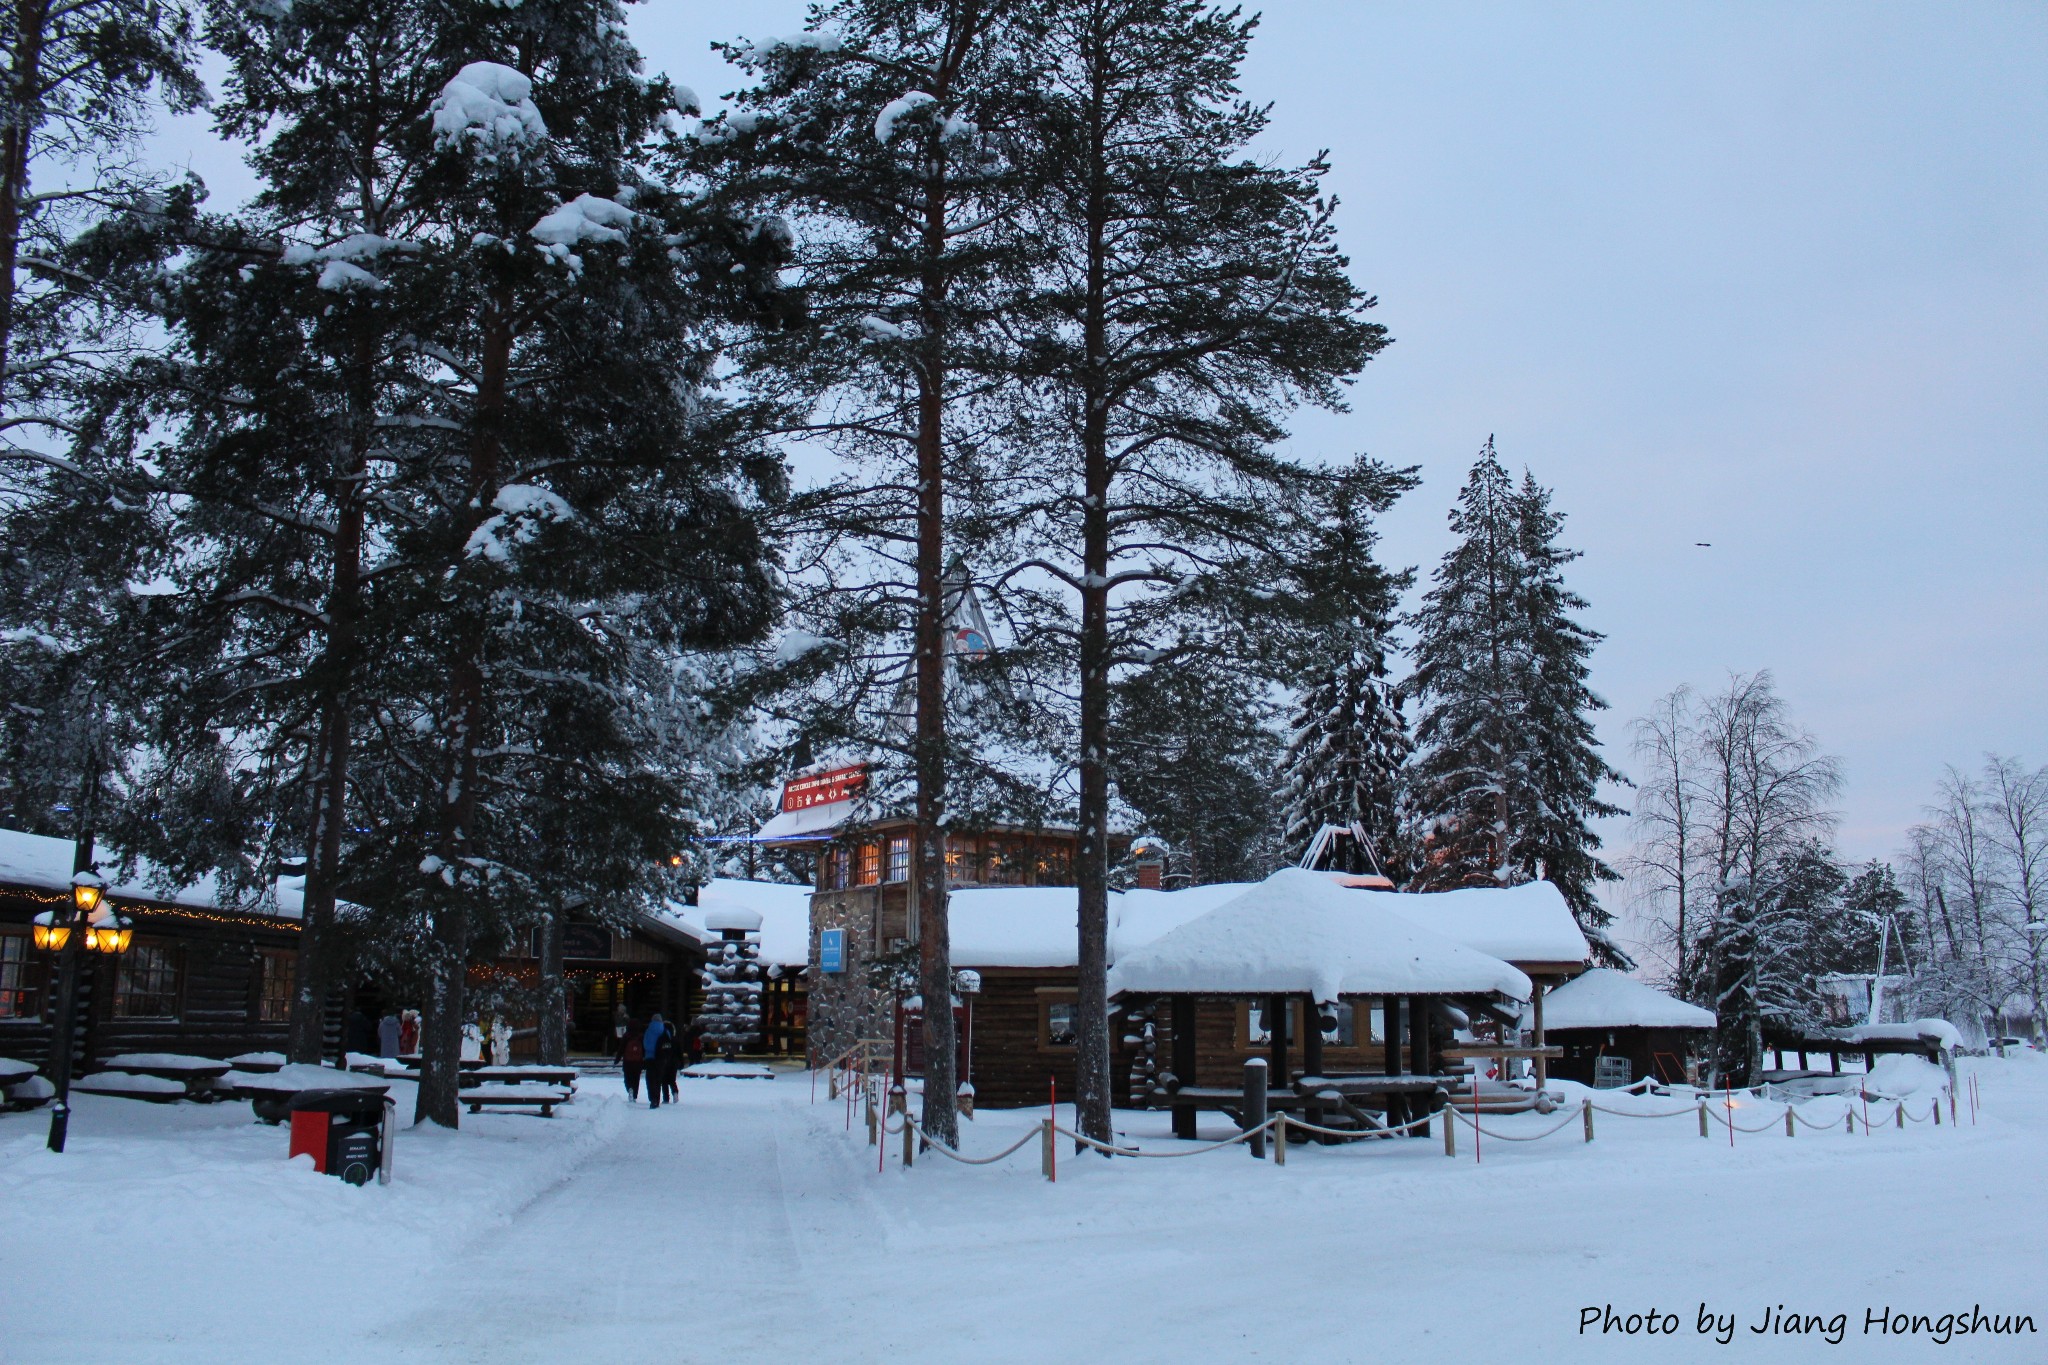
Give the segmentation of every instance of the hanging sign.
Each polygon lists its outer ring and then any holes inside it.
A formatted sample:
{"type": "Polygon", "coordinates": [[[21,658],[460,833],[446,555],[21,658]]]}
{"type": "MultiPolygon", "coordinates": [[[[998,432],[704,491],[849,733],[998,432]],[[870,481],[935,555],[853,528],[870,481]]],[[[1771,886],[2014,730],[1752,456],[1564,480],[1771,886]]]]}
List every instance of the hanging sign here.
{"type": "Polygon", "coordinates": [[[844,973],[844,929],[825,929],[820,932],[819,952],[820,970],[824,973],[844,973]]]}
{"type": "Polygon", "coordinates": [[[781,801],[781,811],[791,812],[849,799],[865,785],[868,769],[864,763],[791,778],[784,786],[781,801]]]}

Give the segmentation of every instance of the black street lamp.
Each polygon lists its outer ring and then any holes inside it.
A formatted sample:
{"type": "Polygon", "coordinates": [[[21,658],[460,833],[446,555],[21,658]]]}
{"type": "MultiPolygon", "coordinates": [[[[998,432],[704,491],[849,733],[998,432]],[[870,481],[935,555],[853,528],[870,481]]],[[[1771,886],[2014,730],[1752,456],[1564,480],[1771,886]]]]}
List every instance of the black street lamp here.
{"type": "Polygon", "coordinates": [[[47,911],[35,917],[33,936],[37,948],[56,953],[59,966],[51,1056],[51,1079],[56,1092],[48,1141],[49,1150],[61,1153],[65,1147],[69,1113],[68,1099],[76,1023],[76,998],[80,959],[86,951],[115,955],[125,952],[132,939],[132,925],[104,902],[104,881],[89,865],[90,840],[80,840],[80,867],[72,877],[72,905],[63,911],[47,911]]]}

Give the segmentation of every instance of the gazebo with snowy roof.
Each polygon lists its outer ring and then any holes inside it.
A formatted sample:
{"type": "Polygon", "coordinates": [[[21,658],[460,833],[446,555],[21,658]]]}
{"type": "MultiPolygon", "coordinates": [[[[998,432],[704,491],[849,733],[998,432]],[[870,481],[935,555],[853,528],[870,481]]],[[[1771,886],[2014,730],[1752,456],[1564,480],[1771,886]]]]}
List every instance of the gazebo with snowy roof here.
{"type": "MultiPolygon", "coordinates": [[[[1155,1084],[1166,1093],[1186,1090],[1203,1068],[1217,1074],[1255,1045],[1268,1048],[1273,1082],[1281,1090],[1292,1084],[1289,1040],[1299,1037],[1304,1076],[1323,1076],[1326,1068],[1391,1077],[1434,1075],[1438,1060],[1433,1033],[1465,1023],[1470,1010],[1510,1020],[1534,992],[1530,978],[1513,965],[1436,932],[1386,907],[1382,897],[1345,887],[1320,874],[1289,868],[1119,958],[1109,975],[1109,994],[1143,1015],[1164,1001],[1170,1014],[1171,1070],[1155,1084]]],[[[1192,1136],[1193,1112],[1176,1107],[1176,1131],[1192,1136]]]]}
{"type": "Polygon", "coordinates": [[[1670,1084],[1686,1081],[1686,1059],[1697,1052],[1717,1023],[1713,1012],[1678,999],[1610,968],[1593,968],[1547,994],[1544,1003],[1547,1040],[1563,1049],[1563,1057],[1551,1065],[1551,1075],[1584,1083],[1628,1084],[1647,1076],[1670,1084]],[[1619,1072],[1624,1060],[1629,1073],[1624,1079],[1619,1072]],[[1602,1058],[1611,1059],[1602,1076],[1602,1058]]]}

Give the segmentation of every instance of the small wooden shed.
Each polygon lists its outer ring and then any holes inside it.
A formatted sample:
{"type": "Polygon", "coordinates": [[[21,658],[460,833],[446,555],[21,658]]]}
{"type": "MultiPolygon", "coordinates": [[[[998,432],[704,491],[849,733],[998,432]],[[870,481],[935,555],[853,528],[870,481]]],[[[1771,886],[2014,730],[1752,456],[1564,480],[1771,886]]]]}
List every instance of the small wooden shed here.
{"type": "Polygon", "coordinates": [[[1543,1005],[1547,1041],[1564,1049],[1562,1058],[1551,1063],[1550,1075],[1587,1084],[1627,1084],[1648,1077],[1668,1084],[1686,1081],[1686,1058],[1698,1052],[1717,1023],[1713,1012],[1678,999],[1610,968],[1592,968],[1545,995],[1543,1005]],[[1629,1073],[1624,1079],[1616,1062],[1602,1075],[1601,1058],[1625,1059],[1629,1073]]]}

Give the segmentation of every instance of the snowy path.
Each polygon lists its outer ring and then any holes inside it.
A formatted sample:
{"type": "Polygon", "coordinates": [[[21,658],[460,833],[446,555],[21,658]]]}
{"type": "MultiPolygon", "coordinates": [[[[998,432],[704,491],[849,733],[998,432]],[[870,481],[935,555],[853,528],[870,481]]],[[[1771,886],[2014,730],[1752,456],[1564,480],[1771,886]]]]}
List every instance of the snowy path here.
{"type": "MultiPolygon", "coordinates": [[[[2037,1362],[2048,1358],[2044,1335],[1935,1342],[1864,1334],[1865,1311],[2029,1313],[2048,1326],[2037,1248],[2048,1214],[2048,1057],[1982,1062],[1988,1107],[1983,1124],[1784,1136],[1780,1130],[1702,1142],[1692,1119],[1601,1120],[1596,1143],[1581,1142],[1576,1121],[1553,1138],[1446,1159],[1434,1140],[1297,1150],[1283,1170],[1235,1151],[1148,1163],[1064,1157],[1057,1185],[1041,1179],[1034,1145],[1003,1164],[970,1170],[928,1157],[905,1173],[892,1141],[882,1170],[838,1103],[810,1103],[808,1078],[686,1084],[679,1107],[631,1108],[602,1077],[554,1120],[507,1114],[467,1119],[460,1133],[407,1129],[394,1185],[358,1191],[284,1163],[282,1132],[251,1123],[241,1106],[161,1107],[104,1099],[82,1106],[72,1153],[52,1158],[30,1116],[0,1116],[0,1203],[12,1232],[0,1242],[0,1365],[112,1360],[141,1365],[261,1360],[366,1363],[601,1361],[606,1365],[725,1364],[764,1352],[815,1362],[1208,1361],[1805,1361],[1822,1349],[1815,1337],[1748,1332],[1769,1307],[1848,1318],[1842,1359],[2037,1362]],[[1580,1335],[1582,1308],[1676,1314],[1673,1336],[1580,1335]],[[1727,1346],[1695,1330],[1701,1304],[1737,1318],[1727,1346]]],[[[967,1149],[990,1153],[1036,1123],[1036,1113],[985,1113],[967,1128],[967,1149]]],[[[1119,1114],[1135,1139],[1164,1149],[1162,1114],[1119,1114]]]]}
{"type": "Polygon", "coordinates": [[[525,1363],[583,1355],[609,1362],[705,1360],[793,1333],[806,1339],[826,1316],[805,1263],[872,1229],[874,1212],[845,1150],[788,1137],[804,1127],[787,1094],[806,1083],[794,1077],[777,1083],[711,1082],[685,1087],[688,1103],[630,1112],[619,1138],[521,1212],[507,1233],[487,1237],[460,1260],[429,1273],[420,1309],[370,1336],[366,1359],[525,1363]],[[792,1222],[792,1202],[805,1234],[800,1239],[792,1222]]]}

